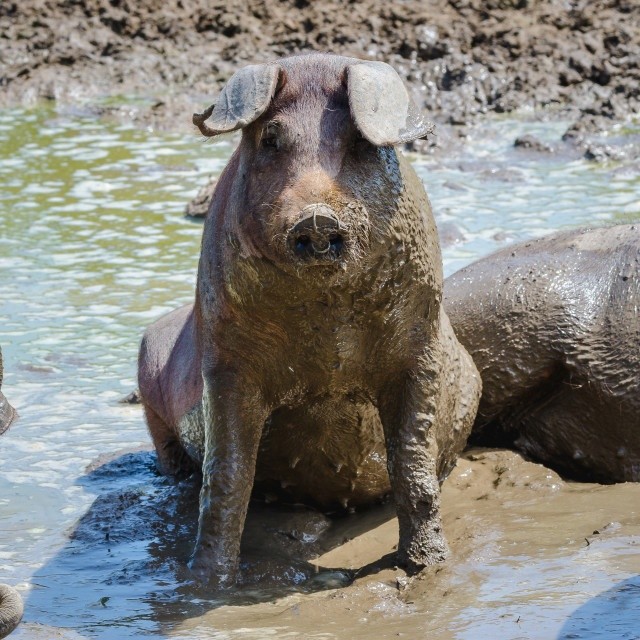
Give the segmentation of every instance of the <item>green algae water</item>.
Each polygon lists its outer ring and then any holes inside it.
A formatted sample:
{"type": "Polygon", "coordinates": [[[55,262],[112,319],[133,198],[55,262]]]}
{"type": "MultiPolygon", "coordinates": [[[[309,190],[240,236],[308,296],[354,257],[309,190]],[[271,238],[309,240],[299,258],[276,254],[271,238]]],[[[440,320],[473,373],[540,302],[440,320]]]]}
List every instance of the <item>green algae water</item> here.
{"type": "MultiPolygon", "coordinates": [[[[184,206],[211,174],[219,173],[232,151],[234,141],[206,142],[196,135],[160,134],[88,118],[67,116],[48,108],[0,110],[0,338],[5,366],[4,392],[21,417],[0,440],[0,581],[17,585],[26,601],[24,622],[15,633],[15,638],[173,638],[358,637],[358,615],[353,618],[354,629],[324,633],[273,620],[261,597],[246,593],[241,612],[205,627],[181,628],[181,622],[221,603],[209,595],[185,589],[190,579],[184,565],[194,538],[197,488],[157,477],[148,448],[149,442],[140,407],[121,405],[117,400],[135,388],[137,348],[144,328],[163,313],[193,299],[202,225],[184,219],[184,206]],[[117,460],[101,468],[94,463],[103,457],[117,460]],[[186,515],[180,511],[186,501],[192,506],[186,515]]],[[[527,131],[548,140],[558,139],[565,125],[496,120],[475,128],[465,149],[445,158],[415,157],[415,167],[427,187],[441,233],[446,274],[510,242],[569,227],[640,221],[640,178],[637,171],[556,156],[540,157],[512,149],[513,138],[527,131]]],[[[536,598],[546,570],[565,587],[572,570],[553,561],[531,560],[519,546],[517,555],[493,556],[484,576],[486,590],[451,615],[450,627],[435,638],[491,638],[495,621],[508,614],[521,596],[523,615],[515,638],[556,637],[572,609],[604,591],[625,584],[626,593],[640,591],[627,557],[631,537],[606,547],[616,568],[602,572],[602,562],[581,564],[582,598],[562,606],[553,598],[536,598]],[[527,579],[511,585],[508,597],[490,598],[518,565],[528,567],[527,579]]],[[[378,612],[388,623],[381,638],[426,628],[435,613],[416,607],[401,610],[404,620],[393,627],[394,614],[381,594],[378,612]]],[[[302,597],[304,576],[292,577],[294,588],[273,596],[270,601],[302,597]]],[[[640,530],[640,513],[629,515],[634,532],[640,530]]]]}

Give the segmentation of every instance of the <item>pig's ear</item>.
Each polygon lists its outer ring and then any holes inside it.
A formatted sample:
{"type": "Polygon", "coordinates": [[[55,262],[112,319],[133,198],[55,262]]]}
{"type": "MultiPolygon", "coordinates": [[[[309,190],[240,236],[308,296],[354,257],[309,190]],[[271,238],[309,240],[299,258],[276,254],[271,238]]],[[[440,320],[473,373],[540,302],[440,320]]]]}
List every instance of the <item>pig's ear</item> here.
{"type": "Polygon", "coordinates": [[[381,146],[400,144],[422,138],[432,132],[433,124],[427,121],[413,102],[397,72],[391,66],[381,62],[361,62],[349,66],[347,70],[347,82],[350,108],[357,127],[364,137],[374,145],[381,146]]]}
{"type": "Polygon", "coordinates": [[[205,136],[215,136],[242,128],[254,121],[268,108],[276,89],[280,75],[280,68],[274,64],[264,65],[251,65],[241,69],[233,75],[224,87],[217,101],[202,113],[193,115],[193,122],[205,136]]]}

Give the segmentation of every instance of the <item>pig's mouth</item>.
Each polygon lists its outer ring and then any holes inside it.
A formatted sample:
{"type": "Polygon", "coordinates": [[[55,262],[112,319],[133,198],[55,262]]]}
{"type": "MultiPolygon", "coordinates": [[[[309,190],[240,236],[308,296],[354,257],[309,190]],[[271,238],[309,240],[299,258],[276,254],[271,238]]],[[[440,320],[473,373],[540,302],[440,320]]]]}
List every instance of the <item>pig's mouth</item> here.
{"type": "Polygon", "coordinates": [[[332,208],[325,204],[317,203],[306,206],[301,212],[301,216],[288,232],[288,245],[294,256],[298,260],[310,263],[321,264],[341,261],[348,251],[350,240],[349,230],[332,208]]]}

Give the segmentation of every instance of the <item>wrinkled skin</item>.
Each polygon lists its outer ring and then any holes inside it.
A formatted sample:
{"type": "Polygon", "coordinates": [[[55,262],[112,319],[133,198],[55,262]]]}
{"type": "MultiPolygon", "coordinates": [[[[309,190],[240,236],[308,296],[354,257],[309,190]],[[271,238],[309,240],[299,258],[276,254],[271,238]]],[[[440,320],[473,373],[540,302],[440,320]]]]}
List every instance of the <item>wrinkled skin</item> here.
{"type": "Polygon", "coordinates": [[[483,380],[483,393],[472,437],[474,443],[514,446],[531,457],[573,478],[607,483],[640,480],[640,226],[622,226],[565,232],[506,248],[463,269],[448,278],[445,285],[445,305],[457,336],[473,357],[483,380]]]}
{"type": "Polygon", "coordinates": [[[0,435],[4,433],[8,429],[15,417],[15,411],[4,396],[1,391],[3,379],[3,365],[2,352],[0,348],[0,435]]]}
{"type": "MultiPolygon", "coordinates": [[[[351,67],[361,61],[317,54],[280,60],[278,84],[265,112],[244,127],[242,141],[221,176],[205,222],[195,304],[173,312],[148,328],[141,347],[139,369],[140,391],[161,469],[171,474],[202,467],[199,530],[191,565],[195,574],[217,586],[230,586],[236,579],[241,534],[252,486],[283,489],[292,497],[330,509],[372,502],[392,493],[400,523],[399,560],[412,570],[442,560],[447,553],[439,516],[439,484],[449,472],[470,431],[479,397],[479,377],[468,355],[456,340],[441,304],[441,257],[430,205],[419,178],[392,145],[370,142],[393,134],[375,129],[375,109],[360,109],[373,92],[358,93],[351,67]]],[[[211,110],[196,120],[204,133],[221,130],[233,116],[215,118],[210,128],[202,124],[211,110]]],[[[425,134],[418,125],[398,128],[398,141],[425,134]]],[[[248,76],[254,94],[276,84],[274,78],[257,79],[248,76]]],[[[242,85],[235,75],[229,86],[242,85]]]]}
{"type": "Polygon", "coordinates": [[[4,584],[0,584],[0,638],[4,638],[10,634],[18,625],[23,615],[23,605],[22,600],[18,592],[11,586],[4,584]]]}

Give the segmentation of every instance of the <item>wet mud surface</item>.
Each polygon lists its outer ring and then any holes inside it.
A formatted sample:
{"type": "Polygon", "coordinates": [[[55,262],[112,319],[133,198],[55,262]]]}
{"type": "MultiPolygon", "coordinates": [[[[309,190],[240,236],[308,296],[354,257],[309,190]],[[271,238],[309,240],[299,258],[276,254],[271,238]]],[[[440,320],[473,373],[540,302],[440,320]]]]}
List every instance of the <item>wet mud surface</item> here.
{"type": "MultiPolygon", "coordinates": [[[[581,143],[593,133],[609,133],[640,109],[640,6],[631,0],[491,0],[407,0],[399,4],[372,0],[344,3],[333,0],[325,2],[262,0],[211,3],[204,0],[133,1],[127,0],[8,0],[0,5],[0,57],[2,61],[0,105],[33,104],[42,99],[54,99],[80,113],[108,115],[166,129],[191,129],[191,112],[202,109],[230,75],[244,64],[265,62],[291,53],[319,50],[381,60],[393,65],[409,85],[416,102],[442,126],[467,124],[483,113],[526,109],[561,115],[571,123],[566,132],[568,141],[581,143]],[[112,101],[113,96],[131,96],[125,103],[112,101]]],[[[604,154],[602,143],[591,154],[604,154]]],[[[442,146],[447,136],[437,139],[442,146]]]]}
{"type": "Polygon", "coordinates": [[[198,478],[177,484],[155,474],[153,455],[148,452],[124,453],[91,469],[81,481],[84,487],[101,493],[70,533],[66,546],[34,576],[28,603],[32,618],[46,609],[50,627],[27,621],[20,628],[15,638],[132,638],[139,637],[200,638],[368,638],[375,627],[375,638],[415,637],[458,638],[635,638],[640,614],[640,520],[637,485],[606,486],[567,483],[545,467],[527,461],[514,452],[478,448],[464,454],[443,489],[443,520],[453,560],[410,579],[392,564],[398,529],[391,504],[349,514],[326,515],[301,507],[252,502],[243,539],[241,588],[229,594],[211,594],[195,584],[185,566],[196,529],[198,478]],[[70,599],[82,604],[81,623],[65,602],[70,599]],[[132,598],[132,585],[146,584],[146,594],[132,598]]]}

